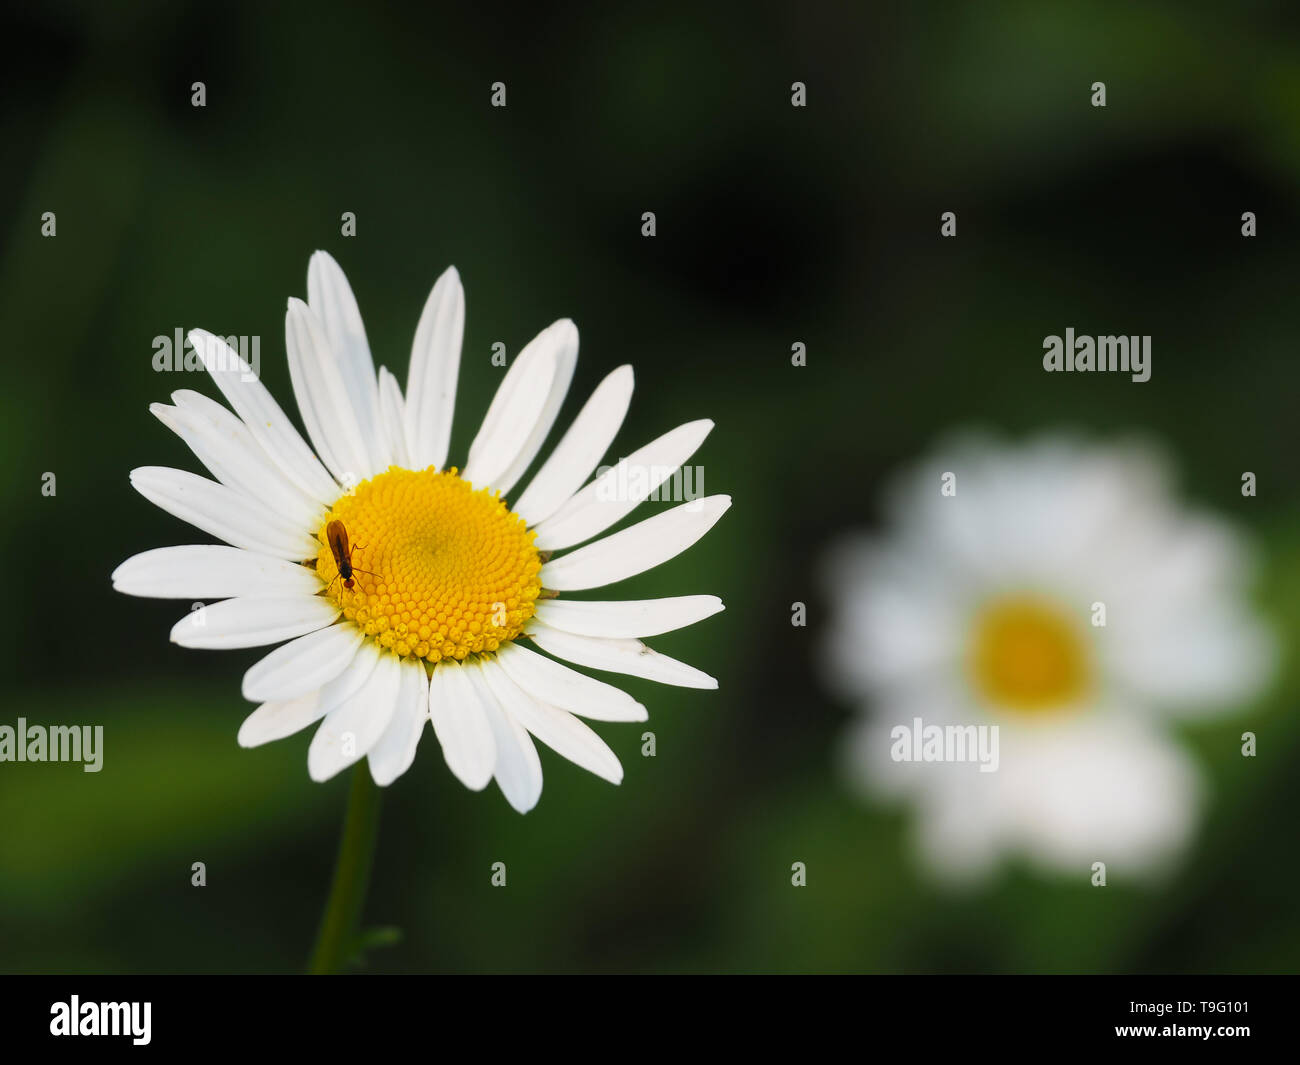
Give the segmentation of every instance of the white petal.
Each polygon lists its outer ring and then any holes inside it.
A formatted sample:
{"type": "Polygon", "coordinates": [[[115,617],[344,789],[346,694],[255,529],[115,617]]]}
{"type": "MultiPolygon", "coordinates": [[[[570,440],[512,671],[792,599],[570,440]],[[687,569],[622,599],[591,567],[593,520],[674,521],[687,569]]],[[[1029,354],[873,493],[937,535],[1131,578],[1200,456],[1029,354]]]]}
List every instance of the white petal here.
{"type": "Polygon", "coordinates": [[[572,714],[536,700],[521,689],[502,668],[487,660],[483,665],[483,674],[504,710],[538,739],[575,764],[614,784],[619,784],[623,777],[623,770],[616,755],[592,729],[572,714]]]}
{"type": "Polygon", "coordinates": [[[267,702],[257,707],[243,722],[238,733],[237,740],[241,747],[252,748],[292,735],[320,719],[326,711],[321,705],[321,693],[317,691],[288,701],[267,702]]]}
{"type": "Polygon", "coordinates": [[[608,638],[639,638],[653,636],[692,625],[725,609],[721,599],[710,595],[693,595],[647,600],[597,602],[555,599],[539,601],[536,606],[536,617],[552,628],[580,635],[608,638]]]}
{"type": "Polygon", "coordinates": [[[505,712],[484,678],[482,665],[474,661],[466,666],[465,674],[477,689],[493,734],[497,755],[493,774],[503,794],[511,806],[520,813],[526,813],[534,807],[540,797],[543,782],[541,764],[531,739],[524,727],[505,712]]]}
{"type": "Polygon", "coordinates": [[[434,285],[419,320],[412,349],[406,394],[406,425],[413,469],[422,470],[430,466],[442,469],[446,464],[453,416],[464,328],[465,306],[463,289],[456,269],[450,266],[434,285]]]}
{"type": "Polygon", "coordinates": [[[314,570],[295,563],[223,545],[189,545],[153,549],[136,555],[122,563],[112,574],[114,588],[126,594],[151,597],[193,599],[221,599],[237,597],[312,595],[320,590],[321,582],[314,570]]]}
{"type": "Polygon", "coordinates": [[[517,685],[537,700],[590,719],[612,721],[643,721],[649,717],[645,708],[624,691],[575,671],[566,666],[513,643],[501,648],[495,659],[517,685]]]}
{"type": "Polygon", "coordinates": [[[308,305],[321,321],[343,376],[369,454],[380,468],[386,468],[389,455],[379,421],[380,405],[375,369],[361,316],[351,288],[341,267],[327,252],[317,251],[310,260],[308,275],[308,305]]]}
{"type": "Polygon", "coordinates": [[[312,739],[308,753],[308,770],[312,779],[319,782],[329,779],[366,755],[383,734],[396,711],[401,684],[401,662],[395,655],[374,650],[370,644],[365,653],[375,654],[378,660],[364,685],[355,693],[327,714],[312,739]]]}
{"type": "Polygon", "coordinates": [[[185,647],[207,649],[228,649],[259,646],[285,641],[314,631],[332,623],[339,614],[339,609],[334,603],[320,596],[297,596],[293,597],[236,598],[205,606],[192,612],[173,627],[170,635],[171,641],[185,647]]]}
{"type": "Polygon", "coordinates": [[[285,319],[285,334],[291,380],[300,411],[309,434],[323,460],[337,481],[345,486],[353,486],[375,473],[353,399],[348,392],[348,383],[330,344],[323,325],[312,310],[302,301],[290,298],[285,319]]]}
{"type": "Polygon", "coordinates": [[[706,534],[731,505],[730,496],[718,495],[682,504],[545,564],[540,572],[540,579],[546,588],[561,591],[579,590],[604,586],[656,567],[687,549],[706,534]]]}
{"type": "Polygon", "coordinates": [[[1111,631],[1121,635],[1107,642],[1102,656],[1111,675],[1121,680],[1133,692],[1142,696],[1148,710],[1161,710],[1178,716],[1219,713],[1226,706],[1246,704],[1273,679],[1279,650],[1271,631],[1245,606],[1218,599],[1191,610],[1170,609],[1168,604],[1151,604],[1143,624],[1126,624],[1111,631]]]}
{"type": "Polygon", "coordinates": [[[970,611],[976,608],[981,591],[973,602],[964,582],[925,549],[917,552],[914,541],[902,540],[887,547],[861,533],[838,541],[824,555],[820,582],[838,608],[819,653],[826,665],[825,680],[850,699],[866,688],[922,683],[946,671],[949,662],[959,659],[967,638],[970,611]]]}
{"type": "Polygon", "coordinates": [[[352,659],[343,672],[318,691],[291,700],[267,702],[258,707],[244,722],[237,737],[241,746],[248,747],[258,746],[293,734],[321,719],[324,715],[350,697],[368,680],[379,658],[372,648],[368,651],[363,647],[352,659]]]}
{"type": "Polygon", "coordinates": [[[406,469],[412,468],[407,437],[405,406],[397,380],[384,366],[379,369],[379,392],[381,431],[385,434],[386,452],[390,457],[391,463],[406,469]]]}
{"type": "Polygon", "coordinates": [[[450,770],[466,786],[473,790],[482,790],[492,778],[496,757],[496,745],[481,697],[465,673],[466,667],[445,659],[433,669],[430,690],[430,718],[450,770]]]}
{"type": "Polygon", "coordinates": [[[363,632],[353,624],[331,625],[296,639],[274,650],[260,660],[245,673],[241,690],[244,698],[254,702],[290,700],[318,690],[343,672],[350,663],[363,639],[363,632]]]}
{"type": "Polygon", "coordinates": [[[535,622],[528,633],[536,645],[554,656],[586,667],[616,672],[677,686],[716,690],[718,686],[716,679],[691,666],[665,655],[660,654],[636,639],[606,639],[572,634],[535,622]]]}
{"type": "Polygon", "coordinates": [[[303,528],[293,526],[238,492],[192,473],[161,467],[140,467],[130,473],[131,484],[147,499],[169,513],[237,547],[283,559],[299,560],[317,557],[320,544],[303,528]]]}
{"type": "Polygon", "coordinates": [[[195,329],[188,333],[188,339],[227,400],[261,446],[289,478],[313,500],[330,505],[338,498],[339,489],[268,391],[240,356],[223,341],[204,330],[195,329]]]}
{"type": "MultiPolygon", "coordinates": [[[[254,458],[240,452],[237,443],[221,440],[207,423],[193,412],[163,403],[150,403],[149,413],[180,437],[213,477],[258,506],[273,511],[303,528],[309,527],[323,511],[316,502],[302,508],[293,507],[275,478],[269,474],[275,468],[258,446],[254,458]]],[[[230,414],[231,421],[246,433],[242,421],[230,414]]]]}
{"type": "Polygon", "coordinates": [[[387,786],[408,770],[414,760],[418,743],[428,719],[429,678],[423,664],[417,660],[401,660],[401,682],[396,709],[387,729],[371,749],[368,756],[372,779],[381,786],[387,786]]]}
{"type": "MultiPolygon", "coordinates": [[[[578,353],[578,335],[576,327],[571,320],[561,319],[544,330],[520,352],[514,366],[519,366],[525,358],[537,358],[540,351],[549,352],[553,360],[553,375],[543,403],[530,432],[525,439],[514,459],[506,469],[492,478],[489,482],[503,494],[510,492],[536,456],[554,423],[572,380],[578,353]]],[[[494,410],[490,406],[487,418],[491,418],[494,410]]]]}
{"type": "Polygon", "coordinates": [[[513,508],[531,527],[550,517],[579,489],[613,442],[627,412],[634,385],[633,369],[626,365],[615,369],[602,381],[513,508]]]}
{"type": "Polygon", "coordinates": [[[316,528],[324,519],[324,506],[311,498],[284,474],[280,467],[264,450],[241,419],[221,404],[198,392],[183,389],[172,392],[172,399],[179,411],[173,412],[162,405],[152,405],[172,414],[170,420],[159,416],[161,420],[180,435],[219,481],[247,493],[296,523],[316,528]]]}
{"type": "Polygon", "coordinates": [[[576,494],[553,516],[538,527],[535,543],[539,550],[552,551],[584,542],[622,519],[672,476],[699,447],[715,423],[705,419],[680,426],[626,457],[576,494]]]}
{"type": "Polygon", "coordinates": [[[502,381],[483,424],[471,445],[463,476],[477,488],[491,487],[501,489],[502,479],[526,445],[542,415],[556,371],[555,355],[550,349],[540,348],[532,352],[521,353],[502,381]]]}
{"type": "Polygon", "coordinates": [[[1091,714],[1048,728],[1003,734],[999,772],[993,774],[1006,832],[1035,863],[1050,870],[1073,870],[1103,857],[1112,873],[1117,867],[1135,876],[1160,872],[1187,844],[1198,822],[1205,791],[1196,762],[1163,729],[1146,727],[1126,706],[1111,713],[1091,714]]]}

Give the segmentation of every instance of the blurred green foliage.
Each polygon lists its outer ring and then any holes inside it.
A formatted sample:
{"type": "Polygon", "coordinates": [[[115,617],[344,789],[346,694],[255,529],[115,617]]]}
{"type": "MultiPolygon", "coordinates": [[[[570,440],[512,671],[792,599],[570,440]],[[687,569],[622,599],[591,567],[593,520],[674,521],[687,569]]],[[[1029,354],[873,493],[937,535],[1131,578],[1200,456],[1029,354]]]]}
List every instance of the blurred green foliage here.
{"type": "Polygon", "coordinates": [[[0,764],[0,971],[249,971],[298,969],[305,961],[328,881],[347,782],[310,783],[304,763],[308,734],[248,753],[236,747],[240,675],[260,652],[209,654],[169,645],[166,630],[189,606],[114,595],[108,573],[129,554],[193,535],[128,489],[133,466],[195,463],[146,408],[179,387],[215,392],[204,379],[151,371],[152,338],[185,326],[262,337],[263,379],[290,406],[281,328],[286,297],[304,294],[308,254],[328,248],[352,278],[376,358],[403,376],[427,288],[449,262],[460,267],[469,305],[453,455],[462,456],[498,379],[490,345],[518,348],[557,316],[577,320],[583,347],[566,421],[608,370],[631,361],[639,381],[620,454],[685,420],[712,416],[718,427],[700,453],[707,492],[732,492],[737,505],[695,550],[619,589],[628,596],[716,592],[728,612],[655,644],[720,677],[717,694],[628,683],[650,710],[659,756],[641,758],[639,726],[598,725],[627,768],[615,789],[543,750],[544,798],[527,818],[454,782],[429,735],[412,770],[388,791],[367,924],[401,927],[401,940],[368,953],[370,970],[1295,971],[1300,954],[1295,835],[1300,564],[1300,496],[1296,492],[1294,267],[1300,151],[1300,23],[1285,3],[788,5],[560,10],[504,21],[496,9],[146,4],[122,12],[82,0],[4,15],[12,51],[0,119],[5,144],[0,301],[10,376],[0,394],[7,675],[0,718],[105,724],[105,769],[0,764]],[[944,895],[919,878],[906,850],[904,815],[856,803],[834,771],[847,713],[820,685],[818,555],[842,529],[871,525],[880,478],[950,427],[974,421],[1017,431],[1068,424],[1103,434],[1138,429],[1165,439],[1183,471],[1188,495],[1254,531],[1263,557],[1261,600],[1288,649],[1281,678],[1261,707],[1187,731],[1216,793],[1207,825],[1178,877],[1159,888],[1053,883],[1017,870],[975,895],[944,895]],[[1152,382],[1045,377],[1038,368],[1043,335],[1097,323],[1155,336],[1152,382]],[[1259,758],[1239,758],[1242,727],[1259,732],[1259,758]],[[794,600],[811,604],[811,628],[789,627],[794,600]],[[958,212],[959,239],[937,237],[944,210],[958,212]],[[789,107],[791,81],[808,82],[809,107],[789,107]],[[1239,237],[1241,211],[1258,213],[1259,237],[1239,237]],[[1244,469],[1259,474],[1259,498],[1238,495],[1244,469]],[[808,863],[809,887],[790,888],[791,861],[808,863]],[[1107,82],[1108,107],[1087,106],[1092,81],[1107,82]],[[488,886],[495,860],[508,862],[509,888],[488,886]],[[657,211],[659,236],[639,237],[642,211],[657,211]],[[487,106],[495,80],[509,86],[505,111],[487,106]],[[40,237],[41,212],[57,212],[58,238],[40,237]],[[808,368],[789,367],[792,342],[808,344],[808,368]],[[190,888],[191,862],[207,863],[208,887],[190,888]],[[357,238],[338,235],[342,211],[357,213],[357,238]],[[207,83],[207,108],[189,106],[194,80],[207,83]],[[58,475],[56,497],[39,493],[44,471],[58,475]]]}

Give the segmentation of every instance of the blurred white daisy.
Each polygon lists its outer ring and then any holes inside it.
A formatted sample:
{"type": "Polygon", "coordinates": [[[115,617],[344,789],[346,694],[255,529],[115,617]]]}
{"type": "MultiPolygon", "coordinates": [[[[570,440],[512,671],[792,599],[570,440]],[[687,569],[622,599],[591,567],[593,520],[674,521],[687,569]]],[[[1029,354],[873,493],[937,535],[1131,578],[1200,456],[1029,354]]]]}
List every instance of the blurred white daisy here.
{"type": "Polygon", "coordinates": [[[880,540],[861,538],[838,546],[826,570],[836,610],[829,641],[829,672],[843,692],[863,708],[846,748],[851,775],[867,794],[912,803],[919,854],[931,869],[954,879],[973,879],[992,870],[1004,856],[1019,855],[1046,869],[1087,876],[1094,860],[1107,863],[1108,875],[1156,872],[1178,853],[1195,827],[1202,791],[1197,767],[1169,731],[1169,718],[1235,709],[1269,681],[1274,657],[1271,634],[1247,607],[1244,546],[1225,523],[1181,510],[1172,499],[1165,464],[1148,446],[1136,443],[1105,447],[1049,435],[1019,448],[968,435],[954,440],[897,479],[887,497],[888,534],[880,540]],[[975,761],[906,760],[919,752],[904,739],[930,728],[997,725],[997,770],[983,772],[975,761]]]}
{"type": "Polygon", "coordinates": [[[640,639],[690,625],[724,608],[715,596],[598,602],[557,597],[618,582],[669,560],[701,539],[731,504],[725,495],[687,502],[554,559],[550,554],[585,544],[628,515],[695,452],[713,426],[706,420],[682,424],[589,481],[624,420],[633,388],[632,368],[623,365],[605,377],[523,492],[512,495],[553,426],[574,372],[579,338],[572,321],[558,320],[527,345],[509,367],[460,470],[447,464],[464,324],[464,292],[454,267],[437,280],[416,329],[405,393],[385,367],[376,371],[353,293],[336,261],[319,251],[309,262],[307,302],[289,300],[285,340],[295,398],[314,453],[261,382],[224,340],[197,329],[188,338],[233,410],[186,389],[150,410],[186,443],[216,480],[161,466],[136,469],[130,481],[151,502],[229,545],[163,547],[134,556],[113,573],[114,587],[131,595],[222,601],[192,612],[172,629],[172,641],[191,648],[241,648],[283,643],[246,672],[242,693],[259,705],[239,729],[239,743],[253,747],[319,723],[307,755],[310,776],[323,781],[366,756],[375,782],[388,785],[411,765],[426,720],[431,722],[452,773],[474,790],[494,779],[511,805],[524,812],[539,800],[543,772],[530,734],[575,763],[616,784],[623,777],[618,758],[581,719],[641,722],[647,710],[625,692],[557,661],[689,687],[717,688],[712,676],[647,648],[640,639]]]}

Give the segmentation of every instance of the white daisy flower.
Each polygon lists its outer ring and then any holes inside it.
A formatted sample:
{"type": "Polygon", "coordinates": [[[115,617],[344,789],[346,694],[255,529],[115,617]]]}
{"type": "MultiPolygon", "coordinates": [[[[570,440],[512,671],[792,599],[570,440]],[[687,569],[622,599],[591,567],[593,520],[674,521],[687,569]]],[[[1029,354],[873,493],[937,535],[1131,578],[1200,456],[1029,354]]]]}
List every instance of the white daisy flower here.
{"type": "Polygon", "coordinates": [[[648,444],[587,483],[621,426],[633,389],[632,369],[624,365],[605,377],[522,493],[513,494],[553,426],[574,372],[579,336],[571,320],[556,321],[523,349],[505,374],[461,469],[447,465],[463,333],[465,297],[454,267],[435,283],[416,329],[405,393],[387,368],[375,369],[356,301],[342,270],[328,254],[318,251],[309,262],[307,303],[291,298],[285,321],[291,381],[310,447],[263,385],[224,340],[198,329],[189,341],[232,409],[184,389],[150,410],[185,442],[216,480],[163,466],[134,469],[130,482],[149,501],[227,544],[163,547],[130,558],[112,574],[116,589],[131,595],[221,601],[188,614],[171,630],[172,641],[193,648],[241,648],[282,643],[245,673],[242,694],[259,705],[238,730],[240,745],[253,747],[318,724],[307,755],[310,777],[323,782],[365,756],[375,782],[388,785],[411,765],[426,721],[431,723],[452,773],[475,791],[494,779],[513,808],[527,812],[539,799],[543,776],[532,736],[602,778],[618,784],[623,770],[612,750],[579,718],[618,722],[646,720],[646,709],[625,692],[556,661],[689,687],[717,688],[712,676],[651,650],[640,639],[688,626],[724,609],[717,596],[699,595],[642,601],[591,601],[557,597],[618,582],[669,560],[699,540],[731,505],[727,495],[686,502],[601,539],[594,539],[630,513],[697,450],[713,426],[707,419],[682,425],[648,444]]]}
{"type": "Polygon", "coordinates": [[[983,438],[956,439],[900,478],[888,498],[889,535],[842,544],[827,570],[837,613],[830,636],[829,671],[847,695],[865,705],[846,750],[852,778],[870,795],[908,801],[914,807],[917,846],[929,868],[954,878],[972,878],[991,871],[1005,855],[1023,856],[1045,869],[1087,875],[1095,860],[1128,873],[1154,873],[1183,848],[1195,826],[1202,789],[1197,767],[1169,732],[1169,719],[1233,708],[1258,692],[1272,674],[1273,641],[1242,598],[1247,579],[1242,544],[1226,524],[1182,511],[1172,500],[1165,465],[1143,445],[1102,447],[1046,436],[1023,447],[1002,446],[983,438]],[[966,761],[925,761],[911,739],[934,726],[966,739],[966,761]],[[982,770],[971,754],[972,726],[997,726],[996,770],[982,770]]]}

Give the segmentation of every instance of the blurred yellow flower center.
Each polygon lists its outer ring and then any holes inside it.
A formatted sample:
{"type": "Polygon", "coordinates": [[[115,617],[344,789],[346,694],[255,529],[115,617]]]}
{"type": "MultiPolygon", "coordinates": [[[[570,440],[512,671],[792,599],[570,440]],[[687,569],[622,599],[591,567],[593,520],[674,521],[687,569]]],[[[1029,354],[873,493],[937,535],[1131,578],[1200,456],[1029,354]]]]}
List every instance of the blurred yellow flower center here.
{"type": "Polygon", "coordinates": [[[970,668],[976,688],[987,701],[1003,709],[1037,714],[1072,703],[1085,694],[1090,686],[1092,671],[1088,646],[1082,628],[1070,615],[1054,604],[1027,597],[1015,597],[995,601],[976,614],[970,651],[970,668]]]}
{"type": "Polygon", "coordinates": [[[535,535],[490,489],[475,489],[452,469],[446,472],[401,470],[395,467],[360,484],[353,493],[340,498],[317,534],[322,546],[316,560],[317,572],[348,620],[398,656],[415,656],[432,662],[496,649],[518,635],[532,615],[539,592],[541,560],[533,542],[535,535]],[[334,520],[344,524],[349,542],[353,588],[346,587],[325,529],[334,520]]]}

